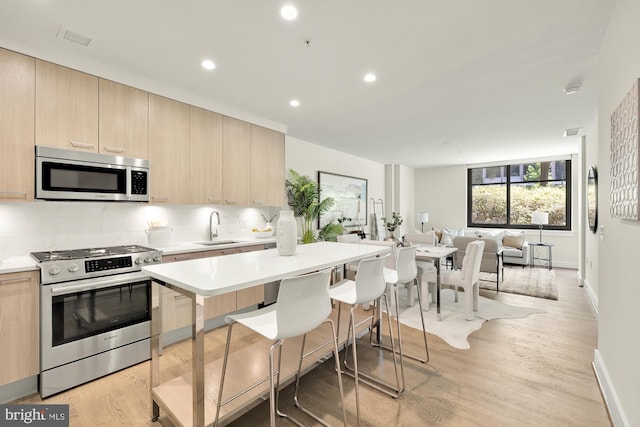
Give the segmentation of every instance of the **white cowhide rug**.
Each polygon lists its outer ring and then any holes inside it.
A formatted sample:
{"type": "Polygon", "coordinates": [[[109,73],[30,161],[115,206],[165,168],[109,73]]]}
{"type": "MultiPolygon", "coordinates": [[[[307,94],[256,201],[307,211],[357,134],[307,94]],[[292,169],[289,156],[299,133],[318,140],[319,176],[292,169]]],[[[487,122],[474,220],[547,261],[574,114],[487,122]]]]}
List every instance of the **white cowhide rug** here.
{"type": "MultiPolygon", "coordinates": [[[[470,345],[467,339],[472,332],[480,329],[485,321],[495,319],[513,319],[524,318],[532,314],[545,313],[545,310],[509,305],[479,296],[478,311],[474,313],[474,320],[467,321],[464,314],[464,292],[459,292],[459,303],[454,302],[454,291],[450,289],[441,289],[441,321],[436,321],[436,305],[431,303],[429,311],[424,311],[425,324],[428,333],[436,335],[453,347],[460,349],[469,349],[470,345]]],[[[407,305],[406,290],[403,286],[400,290],[400,320],[402,324],[421,330],[422,329],[418,302],[412,308],[407,305]]]]}

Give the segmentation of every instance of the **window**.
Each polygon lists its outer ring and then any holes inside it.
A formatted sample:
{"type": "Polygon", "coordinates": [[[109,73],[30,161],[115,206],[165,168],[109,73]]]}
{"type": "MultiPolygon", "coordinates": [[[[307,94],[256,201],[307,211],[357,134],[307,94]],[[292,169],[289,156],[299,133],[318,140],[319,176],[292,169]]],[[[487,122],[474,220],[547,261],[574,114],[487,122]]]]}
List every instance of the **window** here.
{"type": "Polygon", "coordinates": [[[558,160],[556,161],[537,162],[468,169],[468,211],[467,225],[471,227],[528,228],[536,228],[539,226],[531,223],[532,213],[536,210],[547,212],[549,216],[549,224],[544,226],[545,229],[571,230],[571,160],[558,160]]]}

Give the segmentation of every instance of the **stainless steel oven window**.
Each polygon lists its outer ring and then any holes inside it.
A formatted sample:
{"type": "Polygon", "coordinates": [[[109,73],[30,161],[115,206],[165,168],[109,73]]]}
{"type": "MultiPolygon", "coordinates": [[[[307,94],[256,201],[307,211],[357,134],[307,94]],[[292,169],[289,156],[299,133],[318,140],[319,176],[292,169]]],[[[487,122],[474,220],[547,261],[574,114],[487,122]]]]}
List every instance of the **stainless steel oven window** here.
{"type": "Polygon", "coordinates": [[[55,295],[51,296],[51,317],[52,347],[150,320],[149,312],[151,292],[149,280],[130,283],[98,289],[86,290],[67,294],[55,295]]]}

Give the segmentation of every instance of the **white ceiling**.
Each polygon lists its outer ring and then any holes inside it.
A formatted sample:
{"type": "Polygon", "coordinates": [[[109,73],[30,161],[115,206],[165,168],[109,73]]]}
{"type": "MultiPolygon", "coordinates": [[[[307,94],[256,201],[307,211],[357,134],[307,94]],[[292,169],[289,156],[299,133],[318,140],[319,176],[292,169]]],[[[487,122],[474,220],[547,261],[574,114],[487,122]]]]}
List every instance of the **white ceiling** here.
{"type": "Polygon", "coordinates": [[[597,112],[597,52],[615,0],[290,0],[300,11],[296,21],[284,21],[279,15],[283,0],[1,0],[0,5],[0,42],[1,46],[167,96],[283,130],[295,138],[347,152],[385,164],[398,163],[416,168],[528,158],[577,152],[580,136],[563,138],[564,129],[594,125],[597,112]],[[56,37],[61,26],[94,39],[88,49],[56,37]],[[204,57],[213,59],[218,68],[208,73],[199,66],[204,57]],[[581,91],[573,95],[564,94],[563,87],[581,83],[581,91]],[[363,83],[363,75],[370,71],[377,73],[377,82],[363,83]],[[291,98],[299,99],[302,106],[293,109],[288,103],[291,98]]]}

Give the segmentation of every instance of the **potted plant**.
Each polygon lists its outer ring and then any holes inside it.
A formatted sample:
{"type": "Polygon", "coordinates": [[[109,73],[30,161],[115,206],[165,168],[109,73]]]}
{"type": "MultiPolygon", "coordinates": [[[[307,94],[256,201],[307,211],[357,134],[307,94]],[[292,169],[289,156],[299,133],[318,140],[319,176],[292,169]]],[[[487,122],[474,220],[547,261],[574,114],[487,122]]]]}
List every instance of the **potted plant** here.
{"type": "Polygon", "coordinates": [[[391,240],[398,241],[394,236],[394,231],[404,222],[400,214],[392,211],[392,218],[389,220],[385,217],[382,218],[383,223],[387,231],[387,235],[386,240],[391,240]]]}
{"type": "Polygon", "coordinates": [[[320,196],[319,187],[317,183],[307,176],[298,173],[290,168],[288,178],[286,181],[286,187],[288,200],[288,204],[292,209],[295,216],[302,218],[302,240],[304,244],[314,242],[314,235],[312,227],[313,221],[318,219],[321,214],[328,211],[332,206],[334,202],[332,198],[328,197],[320,201],[320,196]]]}

